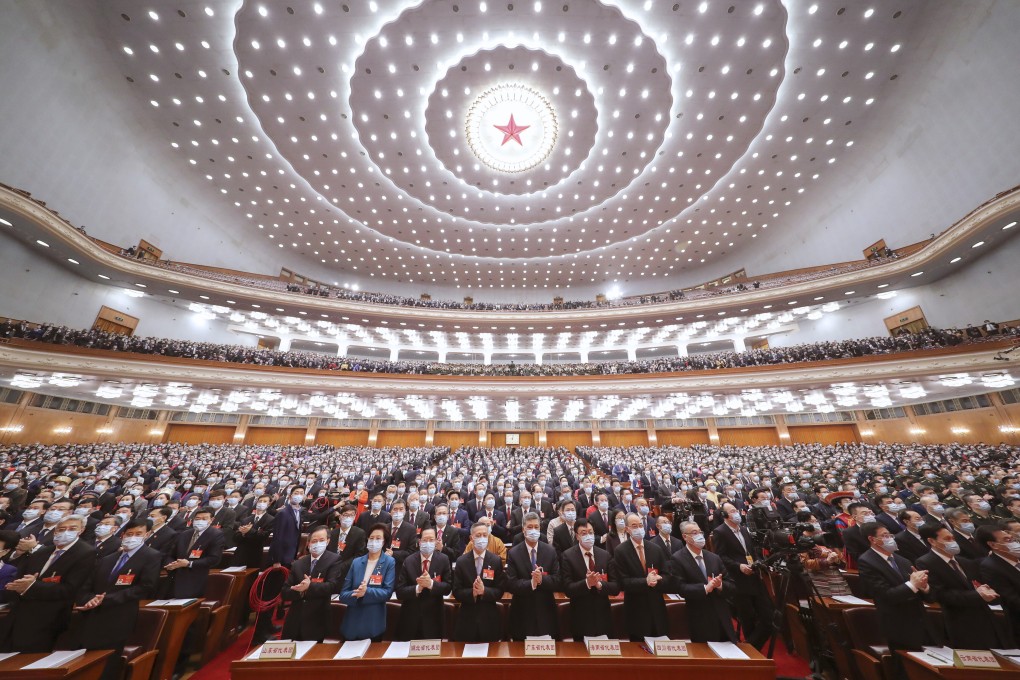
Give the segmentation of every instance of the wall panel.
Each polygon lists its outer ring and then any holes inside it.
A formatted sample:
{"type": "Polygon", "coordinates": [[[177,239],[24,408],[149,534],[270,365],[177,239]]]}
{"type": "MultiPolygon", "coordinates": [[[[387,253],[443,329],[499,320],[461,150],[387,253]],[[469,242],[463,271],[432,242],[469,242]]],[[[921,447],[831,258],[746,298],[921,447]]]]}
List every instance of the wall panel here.
{"type": "MultiPolygon", "coordinates": [[[[506,432],[488,432],[489,447],[502,447],[506,446],[506,432]]],[[[537,432],[521,432],[508,434],[520,434],[520,442],[517,446],[525,447],[537,445],[537,432]]]]}
{"type": "Polygon", "coordinates": [[[659,446],[673,446],[688,447],[698,444],[702,444],[706,445],[710,443],[708,429],[678,429],[676,430],[657,430],[656,435],[659,446]]]}
{"type": "Polygon", "coordinates": [[[815,443],[826,445],[861,441],[856,428],[853,424],[832,424],[820,425],[789,425],[788,429],[792,443],[815,443]]]}
{"type": "Polygon", "coordinates": [[[369,430],[320,429],[316,432],[315,444],[320,445],[329,445],[337,447],[354,446],[367,446],[369,437],[369,430]]]}
{"type": "Polygon", "coordinates": [[[478,431],[448,431],[436,430],[434,434],[434,446],[448,446],[453,450],[462,446],[478,446],[479,439],[479,435],[478,431]]]}
{"type": "Polygon", "coordinates": [[[773,427],[749,427],[745,428],[719,428],[720,446],[759,446],[778,445],[780,442],[777,430],[773,427]]]}
{"type": "Polygon", "coordinates": [[[388,447],[419,447],[425,445],[426,437],[426,430],[380,430],[378,433],[376,446],[381,448],[388,447]]]}
{"type": "Polygon", "coordinates": [[[648,446],[648,435],[646,430],[602,430],[600,433],[601,446],[612,447],[648,446]]]}
{"type": "Polygon", "coordinates": [[[300,428],[256,427],[248,427],[244,440],[246,444],[261,445],[301,445],[305,444],[306,429],[300,428]]]}
{"type": "Polygon", "coordinates": [[[172,443],[197,444],[228,444],[233,442],[233,436],[236,428],[232,426],[191,424],[176,423],[168,425],[166,432],[166,441],[172,443]]]}
{"type": "Polygon", "coordinates": [[[577,446],[592,446],[592,435],[590,431],[547,431],[547,447],[564,447],[572,451],[577,446]]]}

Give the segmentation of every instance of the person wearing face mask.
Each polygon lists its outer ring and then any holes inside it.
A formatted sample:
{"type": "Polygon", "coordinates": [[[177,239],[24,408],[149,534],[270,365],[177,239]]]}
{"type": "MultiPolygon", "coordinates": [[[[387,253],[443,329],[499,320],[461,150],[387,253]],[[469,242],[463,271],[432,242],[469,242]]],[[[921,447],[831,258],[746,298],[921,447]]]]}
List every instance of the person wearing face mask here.
{"type": "Polygon", "coordinates": [[[679,593],[686,602],[690,635],[692,642],[727,641],[737,643],[739,639],[733,627],[731,610],[727,600],[733,597],[736,588],[721,559],[716,555],[704,549],[706,539],[699,525],[688,521],[680,523],[679,530],[684,545],[671,555],[670,570],[673,582],[671,591],[679,593]]]}
{"type": "Polygon", "coordinates": [[[991,586],[981,583],[980,565],[961,556],[960,547],[951,532],[943,528],[927,526],[921,530],[921,535],[931,547],[931,551],[916,561],[916,569],[928,571],[928,579],[936,600],[942,607],[947,637],[947,644],[953,648],[976,649],[1002,648],[1013,644],[1012,637],[1005,628],[1005,618],[1000,622],[990,607],[1000,603],[998,593],[991,586]]]}
{"type": "Polygon", "coordinates": [[[897,553],[898,542],[883,524],[875,522],[861,527],[869,546],[862,554],[858,563],[860,586],[866,596],[874,600],[882,633],[891,650],[920,650],[924,645],[938,644],[942,636],[940,632],[930,628],[924,605],[935,601],[934,592],[929,584],[929,573],[921,568],[915,569],[909,560],[897,553]]]}
{"type": "Polygon", "coordinates": [[[34,537],[42,529],[44,522],[44,514],[49,511],[50,503],[40,500],[34,500],[22,512],[21,521],[12,528],[18,533],[21,538],[34,537]]]}
{"type": "Polygon", "coordinates": [[[656,535],[650,541],[662,549],[667,556],[672,556],[674,552],[680,550],[684,544],[682,539],[673,538],[673,527],[669,517],[665,515],[660,515],[655,519],[656,535]]]}
{"type": "Polygon", "coordinates": [[[269,560],[275,566],[289,566],[296,556],[302,528],[305,523],[322,522],[334,510],[327,506],[322,512],[314,513],[304,510],[303,505],[306,496],[304,487],[296,486],[290,489],[286,504],[278,510],[274,518],[272,536],[269,547],[269,560]]]}
{"type": "Polygon", "coordinates": [[[341,571],[341,579],[345,577],[347,570],[354,559],[366,553],[367,533],[354,523],[357,512],[357,507],[350,503],[342,506],[338,509],[339,521],[336,527],[332,530],[327,550],[338,553],[340,557],[341,571]]]}
{"type": "Polygon", "coordinates": [[[115,653],[109,659],[101,676],[102,680],[116,680],[122,676],[122,649],[134,632],[141,600],[154,598],[162,564],[162,554],[144,545],[147,528],[145,521],[131,521],[124,527],[117,551],[98,560],[91,582],[77,596],[77,610],[82,613],[72,634],[73,648],[90,649],[113,649],[115,653]]]}
{"type": "Polygon", "coordinates": [[[614,509],[609,512],[611,531],[605,545],[608,553],[612,556],[617,548],[629,540],[626,529],[626,513],[618,509],[614,509]]]}
{"type": "Polygon", "coordinates": [[[561,554],[574,545],[575,537],[573,526],[578,517],[577,506],[576,502],[572,500],[565,500],[560,502],[559,511],[559,517],[560,521],[559,525],[555,527],[552,533],[552,545],[557,553],[561,554]]]}
{"type": "Polygon", "coordinates": [[[17,516],[21,513],[27,502],[28,492],[24,485],[24,478],[19,475],[12,475],[4,482],[2,491],[3,495],[10,499],[8,510],[13,516],[17,516]]]}
{"type": "Polygon", "coordinates": [[[499,556],[489,551],[489,530],[486,524],[479,522],[471,526],[469,551],[457,558],[454,568],[454,596],[461,605],[454,632],[454,639],[463,642],[495,642],[501,639],[501,619],[498,603],[503,595],[505,579],[503,563],[499,556]]]}
{"type": "Polygon", "coordinates": [[[11,598],[12,594],[4,590],[5,585],[17,578],[18,572],[18,568],[7,560],[13,555],[20,538],[14,530],[0,530],[0,604],[6,604],[11,598]]]}
{"type": "MultiPolygon", "coordinates": [[[[725,520],[712,533],[713,549],[723,562],[736,587],[733,602],[745,639],[757,648],[761,647],[772,635],[775,607],[767,592],[759,572],[752,568],[753,563],[762,559],[761,548],[754,542],[748,529],[742,525],[742,515],[732,503],[724,503],[720,511],[725,520]]],[[[764,499],[764,495],[759,495],[759,489],[751,492],[752,499],[764,499]]]]}
{"type": "Polygon", "coordinates": [[[383,509],[385,498],[383,494],[375,494],[371,499],[368,509],[360,514],[357,519],[356,524],[367,534],[371,527],[379,523],[389,525],[393,522],[390,514],[383,509]]]}
{"type": "Polygon", "coordinates": [[[866,524],[875,523],[877,519],[872,509],[863,503],[853,503],[847,508],[853,519],[854,525],[845,530],[842,534],[844,545],[844,557],[850,569],[856,569],[856,559],[869,547],[861,532],[861,526],[866,524]]]}
{"type": "Polygon", "coordinates": [[[95,538],[94,545],[97,552],[97,559],[101,560],[110,555],[120,550],[121,544],[121,538],[118,534],[120,530],[125,524],[120,515],[111,515],[104,518],[95,528],[95,538]]]}
{"type": "Polygon", "coordinates": [[[637,509],[633,501],[634,497],[632,491],[629,489],[623,489],[620,494],[620,504],[615,508],[621,510],[626,513],[636,513],[637,509]]]}
{"type": "Polygon", "coordinates": [[[919,513],[912,510],[904,510],[899,513],[898,519],[906,529],[895,535],[898,548],[898,554],[914,563],[920,557],[928,552],[927,545],[920,536],[920,529],[924,524],[924,520],[919,513]]]}
{"type": "MultiPolygon", "coordinates": [[[[507,552],[506,577],[506,590],[513,594],[509,614],[510,637],[514,640],[524,640],[527,636],[547,636],[558,637],[558,629],[554,594],[559,588],[559,578],[560,564],[558,550],[541,541],[541,520],[535,512],[524,515],[523,541],[512,548],[507,552]]],[[[573,545],[573,525],[576,518],[557,527],[557,541],[561,530],[571,530],[571,535],[567,540],[567,549],[573,545]]],[[[573,501],[567,501],[565,505],[574,508],[573,501]]]]}
{"type": "Polygon", "coordinates": [[[979,560],[987,555],[987,548],[981,545],[974,537],[976,527],[970,514],[961,508],[949,508],[944,515],[951,528],[951,532],[960,549],[962,557],[969,560],[979,560]]]}
{"type": "Polygon", "coordinates": [[[461,493],[455,490],[451,490],[447,496],[447,502],[449,506],[449,526],[460,533],[460,540],[462,544],[469,543],[471,525],[468,513],[462,506],[462,498],[461,493]]]}
{"type": "Polygon", "coordinates": [[[596,536],[596,543],[605,549],[608,539],[608,537],[612,530],[610,516],[611,502],[608,493],[601,491],[594,494],[593,503],[591,507],[587,510],[586,518],[589,522],[596,536]]]}
{"type": "Polygon", "coordinates": [[[194,514],[191,528],[179,533],[176,538],[174,549],[171,554],[172,560],[165,567],[173,579],[172,598],[196,598],[204,596],[209,570],[218,566],[222,557],[225,542],[222,531],[211,527],[213,512],[211,508],[202,508],[194,514]]]}
{"type": "Polygon", "coordinates": [[[417,535],[413,526],[404,521],[406,514],[406,503],[402,500],[397,500],[392,504],[391,509],[392,524],[389,529],[389,539],[383,550],[394,559],[396,563],[396,569],[400,569],[405,558],[417,550],[417,535]]]}
{"type": "Polygon", "coordinates": [[[210,493],[208,504],[215,512],[212,522],[212,526],[223,531],[227,541],[227,547],[232,547],[232,541],[237,519],[236,512],[226,503],[227,495],[223,490],[217,490],[210,493]]]}
{"type": "Polygon", "coordinates": [[[452,567],[458,557],[464,553],[460,531],[450,526],[451,511],[449,505],[444,502],[439,502],[435,507],[435,523],[437,551],[446,555],[449,559],[452,567]]]}
{"type": "Polygon", "coordinates": [[[251,568],[262,568],[264,549],[269,540],[273,526],[274,518],[270,512],[271,500],[270,496],[263,494],[255,498],[255,502],[251,512],[241,517],[237,522],[237,528],[233,533],[233,541],[236,548],[233,565],[251,568]]]}
{"type": "Polygon", "coordinates": [[[31,653],[52,652],[57,638],[66,628],[76,596],[90,579],[96,562],[96,553],[92,546],[78,539],[85,527],[84,518],[72,515],[59,520],[53,532],[52,544],[41,547],[25,557],[24,562],[19,565],[19,578],[8,583],[5,588],[12,598],[6,622],[6,632],[0,634],[0,651],[31,653]]]}
{"type": "Polygon", "coordinates": [[[900,523],[897,516],[899,513],[906,509],[906,505],[901,502],[899,498],[888,494],[885,494],[875,497],[875,505],[880,509],[876,517],[877,521],[885,526],[891,533],[895,535],[903,531],[904,527],[900,523]]]}
{"type": "Polygon", "coordinates": [[[329,541],[328,530],[324,525],[312,529],[307,542],[308,553],[293,562],[281,595],[290,605],[280,638],[292,640],[314,640],[320,643],[325,638],[328,627],[330,600],[333,594],[339,592],[341,583],[340,555],[325,550],[329,541]]]}
{"type": "Polygon", "coordinates": [[[597,536],[589,520],[578,519],[574,524],[576,543],[561,555],[561,587],[570,600],[570,611],[571,633],[574,640],[580,642],[587,636],[611,635],[612,630],[612,619],[609,598],[619,594],[620,590],[618,582],[609,578],[611,557],[607,551],[597,546],[597,536]]]}
{"type": "Polygon", "coordinates": [[[145,541],[145,545],[161,553],[164,563],[170,560],[170,554],[175,544],[177,532],[168,524],[172,514],[172,510],[164,506],[150,510],[148,514],[150,530],[145,541]]]}
{"type": "Polygon", "coordinates": [[[396,568],[394,559],[383,552],[383,547],[388,540],[388,527],[380,524],[370,528],[367,541],[367,554],[355,559],[346,575],[340,595],[340,601],[348,606],[341,629],[343,639],[350,640],[371,639],[379,642],[386,628],[386,603],[394,592],[396,568]]]}
{"type": "Polygon", "coordinates": [[[436,530],[430,527],[422,530],[419,542],[419,550],[408,557],[398,571],[395,595],[401,602],[400,618],[395,636],[397,640],[428,639],[439,639],[443,637],[443,619],[444,597],[453,590],[453,576],[450,558],[441,551],[436,530]]]}
{"type": "Polygon", "coordinates": [[[998,518],[992,514],[992,509],[991,504],[980,495],[976,493],[972,494],[964,494],[963,501],[971,516],[971,520],[976,527],[985,526],[997,526],[998,522],[998,518]]]}
{"type": "Polygon", "coordinates": [[[1020,638],[1020,542],[1002,526],[983,526],[977,528],[976,539],[990,550],[989,555],[980,562],[979,568],[982,579],[1000,596],[1006,615],[1010,620],[1014,646],[1020,638]]]}
{"type": "Polygon", "coordinates": [[[645,637],[667,635],[668,630],[665,606],[663,595],[670,592],[671,581],[667,555],[656,545],[645,539],[642,517],[636,513],[626,514],[625,520],[628,539],[614,550],[610,570],[610,578],[615,581],[624,595],[625,631],[631,641],[640,641],[645,637]]]}

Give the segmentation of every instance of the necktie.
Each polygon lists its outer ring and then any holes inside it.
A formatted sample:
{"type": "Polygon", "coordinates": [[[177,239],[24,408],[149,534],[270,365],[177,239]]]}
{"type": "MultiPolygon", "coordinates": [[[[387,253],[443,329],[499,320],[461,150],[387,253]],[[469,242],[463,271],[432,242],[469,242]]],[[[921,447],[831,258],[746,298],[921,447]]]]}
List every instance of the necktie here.
{"type": "Polygon", "coordinates": [[[669,539],[663,539],[664,544],[666,548],[667,555],[670,555],[672,551],[671,550],[669,539]]]}
{"type": "Polygon", "coordinates": [[[476,564],[476,575],[479,576],[481,575],[483,568],[483,555],[478,555],[475,560],[476,564]]]}
{"type": "Polygon", "coordinates": [[[604,513],[601,514],[604,526],[609,527],[607,515],[604,513]]]}
{"type": "Polygon", "coordinates": [[[899,568],[894,558],[891,554],[887,559],[887,560],[891,568],[896,572],[902,576],[902,572],[899,568]]]}
{"type": "Polygon", "coordinates": [[[643,545],[640,543],[636,545],[637,554],[643,570],[647,569],[643,545]]]}
{"type": "Polygon", "coordinates": [[[120,570],[125,564],[129,557],[128,552],[122,552],[121,556],[116,563],[113,569],[110,573],[109,579],[111,583],[115,580],[117,575],[120,570]]]}
{"type": "Polygon", "coordinates": [[[439,528],[437,536],[438,542],[441,546],[442,544],[443,528],[439,528]]]}
{"type": "Polygon", "coordinates": [[[430,559],[426,558],[423,563],[423,569],[422,574],[425,575],[429,573],[429,567],[430,559]]]}
{"type": "Polygon", "coordinates": [[[531,560],[531,567],[533,572],[537,568],[537,564],[536,549],[532,548],[530,552],[531,560]]]}
{"type": "Polygon", "coordinates": [[[317,562],[317,558],[313,558],[310,563],[309,571],[308,574],[310,575],[314,573],[316,566],[317,562]]]}
{"type": "Polygon", "coordinates": [[[194,530],[190,538],[188,546],[188,550],[189,554],[195,544],[199,536],[199,532],[196,530],[194,530]]]}
{"type": "Polygon", "coordinates": [[[59,549],[55,550],[47,561],[40,573],[41,574],[45,572],[64,554],[65,550],[59,549]]]}
{"type": "Polygon", "coordinates": [[[704,576],[707,578],[707,572],[703,557],[703,556],[699,554],[695,558],[698,566],[704,576]]]}
{"type": "Polygon", "coordinates": [[[594,572],[596,571],[596,566],[591,552],[587,552],[586,555],[588,566],[589,571],[594,572]]]}
{"type": "Polygon", "coordinates": [[[973,589],[973,586],[955,559],[950,559],[949,564],[961,579],[966,583],[973,589]]]}

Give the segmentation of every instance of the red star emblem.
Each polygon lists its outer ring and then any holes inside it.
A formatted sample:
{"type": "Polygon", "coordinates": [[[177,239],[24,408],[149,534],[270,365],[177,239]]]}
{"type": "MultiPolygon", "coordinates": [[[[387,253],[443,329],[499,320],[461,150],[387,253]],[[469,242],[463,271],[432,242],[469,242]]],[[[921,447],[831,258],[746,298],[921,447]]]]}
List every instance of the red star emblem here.
{"type": "Polygon", "coordinates": [[[520,136],[521,132],[529,128],[531,126],[520,126],[516,124],[512,113],[508,124],[504,126],[496,125],[492,126],[505,134],[501,146],[502,146],[512,139],[516,141],[519,145],[523,146],[520,136]]]}

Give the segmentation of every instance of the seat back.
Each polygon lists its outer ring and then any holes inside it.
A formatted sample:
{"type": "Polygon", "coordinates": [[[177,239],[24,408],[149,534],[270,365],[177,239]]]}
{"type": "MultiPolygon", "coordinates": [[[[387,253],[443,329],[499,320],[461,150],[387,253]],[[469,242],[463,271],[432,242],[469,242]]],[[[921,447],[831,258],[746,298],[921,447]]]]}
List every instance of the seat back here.
{"type": "Polygon", "coordinates": [[[613,630],[612,637],[620,639],[625,639],[628,637],[626,624],[624,602],[613,602],[610,607],[611,617],[613,630]]]}
{"type": "Polygon", "coordinates": [[[213,609],[229,603],[231,591],[233,586],[234,576],[230,574],[218,573],[210,573],[205,587],[203,606],[208,606],[213,609]]]}
{"type": "Polygon", "coordinates": [[[382,639],[389,641],[394,640],[401,615],[401,603],[398,601],[386,601],[386,628],[382,639]]]}
{"type": "Polygon", "coordinates": [[[854,607],[843,610],[843,617],[849,633],[852,646],[856,649],[867,650],[872,646],[886,646],[887,642],[881,632],[880,621],[876,607],[854,607]]]}
{"type": "Polygon", "coordinates": [[[159,640],[168,619],[168,612],[162,609],[147,607],[140,607],[138,613],[135,626],[128,640],[127,645],[140,647],[144,652],[156,649],[159,640]]]}
{"type": "Polygon", "coordinates": [[[459,610],[459,606],[455,602],[447,601],[443,603],[443,637],[447,640],[453,640],[456,627],[456,621],[459,610]]]}
{"type": "Polygon", "coordinates": [[[557,603],[556,607],[559,636],[561,640],[572,640],[570,608],[570,601],[563,601],[557,603]]]}
{"type": "Polygon", "coordinates": [[[861,583],[857,572],[850,572],[848,571],[842,574],[844,576],[852,595],[864,599],[868,599],[868,595],[863,592],[863,587],[861,583]]]}
{"type": "Polygon", "coordinates": [[[689,623],[686,602],[673,601],[666,604],[668,632],[670,639],[690,640],[689,623]]]}
{"type": "Polygon", "coordinates": [[[329,618],[327,632],[325,638],[343,640],[341,632],[342,625],[347,606],[339,602],[331,602],[329,609],[329,618]]]}

